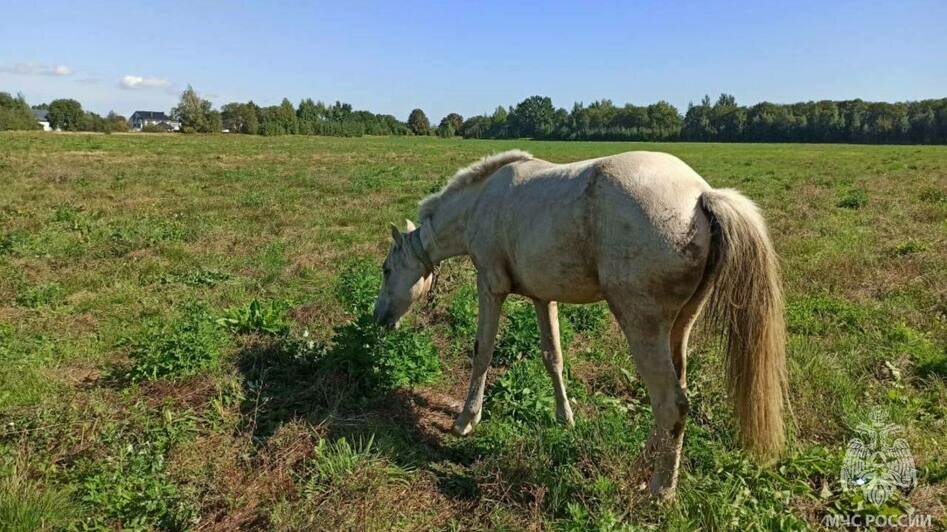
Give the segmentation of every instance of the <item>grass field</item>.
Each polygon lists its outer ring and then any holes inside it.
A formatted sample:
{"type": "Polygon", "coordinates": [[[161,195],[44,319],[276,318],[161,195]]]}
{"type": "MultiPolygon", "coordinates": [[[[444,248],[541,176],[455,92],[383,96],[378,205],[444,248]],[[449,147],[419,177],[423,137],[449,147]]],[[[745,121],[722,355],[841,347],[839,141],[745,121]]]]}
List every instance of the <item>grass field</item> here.
{"type": "Polygon", "coordinates": [[[927,513],[943,526],[947,489],[947,385],[947,147],[893,146],[668,144],[446,140],[430,139],[3,133],[0,144],[0,528],[363,528],[759,529],[817,527],[825,515],[927,513]],[[460,259],[445,262],[435,294],[396,335],[385,337],[358,319],[370,302],[389,239],[387,223],[415,216],[415,204],[457,168],[484,154],[514,147],[560,162],[640,149],[668,151],[684,159],[716,187],[737,187],[762,205],[784,264],[793,416],[789,451],[774,465],[760,468],[737,447],[722,383],[719,349],[697,336],[691,344],[690,407],[679,496],[672,504],[653,503],[640,489],[644,476],[634,460],[653,422],[645,393],[613,320],[601,306],[565,308],[568,379],[578,425],[567,431],[553,421],[551,387],[537,358],[530,307],[511,299],[502,329],[498,364],[491,374],[484,419],[474,436],[462,440],[446,433],[468,378],[475,314],[472,266],[460,259]],[[847,443],[875,409],[902,428],[917,465],[917,488],[895,493],[880,506],[866,502],[861,490],[844,490],[838,478],[847,443]]]}

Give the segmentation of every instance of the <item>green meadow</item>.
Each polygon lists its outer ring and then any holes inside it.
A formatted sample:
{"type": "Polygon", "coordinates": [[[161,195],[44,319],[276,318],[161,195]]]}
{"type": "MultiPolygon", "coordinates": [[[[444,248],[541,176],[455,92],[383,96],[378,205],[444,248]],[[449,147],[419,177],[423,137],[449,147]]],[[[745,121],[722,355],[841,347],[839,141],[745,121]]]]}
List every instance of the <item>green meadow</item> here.
{"type": "Polygon", "coordinates": [[[305,136],[66,134],[0,132],[0,529],[536,529],[819,529],[827,516],[928,515],[944,527],[947,496],[947,146],[488,141],[405,137],[330,138],[305,136]],[[791,406],[789,448],[776,463],[759,465],[738,447],[724,389],[720,347],[694,333],[688,367],[690,407],[678,497],[673,502],[654,502],[641,487],[649,473],[635,460],[653,424],[647,396],[613,318],[602,305],[564,307],[560,310],[576,425],[571,431],[555,423],[551,386],[542,367],[532,306],[518,297],[507,302],[482,422],[471,437],[458,439],[448,431],[466,389],[476,321],[475,272],[466,258],[443,263],[435,291],[395,333],[380,332],[367,319],[390,240],[388,223],[415,217],[417,200],[437,189],[454,170],[487,153],[517,147],[551,161],[566,162],[632,150],[661,150],[680,156],[715,187],[736,187],[758,202],[766,216],[785,271],[791,406]],[[874,411],[899,428],[917,467],[916,487],[894,492],[879,505],[839,479],[848,444],[874,411]]]}

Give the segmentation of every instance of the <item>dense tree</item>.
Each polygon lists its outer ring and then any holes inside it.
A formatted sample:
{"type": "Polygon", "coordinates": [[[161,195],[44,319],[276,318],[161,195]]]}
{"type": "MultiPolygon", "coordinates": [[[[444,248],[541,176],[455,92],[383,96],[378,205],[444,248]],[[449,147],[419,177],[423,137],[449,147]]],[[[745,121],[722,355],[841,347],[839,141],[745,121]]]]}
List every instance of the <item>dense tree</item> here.
{"type": "Polygon", "coordinates": [[[259,118],[259,134],[266,136],[275,136],[287,134],[282,122],[279,117],[279,106],[260,107],[259,118]]]}
{"type": "Polygon", "coordinates": [[[430,134],[430,123],[426,115],[423,110],[417,108],[412,110],[408,119],[408,126],[415,135],[426,135],[430,134]]]}
{"type": "Polygon", "coordinates": [[[232,102],[224,105],[221,109],[221,114],[222,128],[232,133],[257,134],[259,126],[259,109],[252,101],[245,104],[244,103],[232,102]]]}
{"type": "Polygon", "coordinates": [[[321,102],[316,103],[311,98],[307,98],[301,101],[296,111],[298,126],[298,133],[310,135],[321,134],[323,131],[323,126],[326,120],[326,106],[321,102]]]}
{"type": "Polygon", "coordinates": [[[294,134],[298,133],[298,126],[295,108],[288,98],[284,98],[281,103],[277,111],[277,117],[286,133],[289,134],[294,134]]]}
{"type": "Polygon", "coordinates": [[[277,135],[294,134],[298,133],[298,127],[296,111],[292,104],[288,99],[284,98],[280,105],[267,107],[261,109],[260,118],[260,133],[268,136],[277,135]]]}
{"type": "Polygon", "coordinates": [[[220,113],[213,110],[211,102],[201,98],[189,84],[187,88],[182,92],[179,104],[171,112],[173,118],[180,122],[183,132],[199,132],[203,133],[218,132],[222,129],[222,121],[220,113]]]}
{"type": "Polygon", "coordinates": [[[682,133],[684,137],[689,140],[699,140],[706,141],[714,138],[717,132],[712,123],[712,108],[709,97],[705,95],[703,99],[699,105],[689,104],[688,108],[683,120],[682,133]]]}
{"type": "Polygon", "coordinates": [[[469,118],[463,122],[461,126],[456,132],[458,134],[466,138],[484,138],[488,136],[492,122],[490,118],[482,115],[478,115],[469,118]]]}
{"type": "Polygon", "coordinates": [[[251,100],[246,104],[245,111],[246,115],[245,119],[245,123],[241,132],[248,134],[259,134],[259,125],[261,109],[256,103],[251,100]]]}
{"type": "Polygon", "coordinates": [[[513,136],[518,137],[545,138],[553,131],[555,110],[549,97],[532,96],[518,104],[510,114],[508,118],[513,136]]]}
{"type": "Polygon", "coordinates": [[[911,134],[910,137],[913,142],[924,143],[933,143],[937,137],[937,115],[933,107],[927,104],[917,106],[912,111],[909,118],[911,134]]]}
{"type": "Polygon", "coordinates": [[[79,120],[79,123],[76,129],[78,131],[86,131],[111,133],[111,124],[104,118],[97,114],[92,112],[82,114],[79,120]]]}
{"type": "Polygon", "coordinates": [[[128,120],[123,116],[118,114],[113,111],[110,111],[103,122],[107,132],[127,132],[129,129],[128,120]]]}
{"type": "Polygon", "coordinates": [[[738,107],[735,98],[731,95],[725,94],[721,94],[716,102],[710,110],[710,121],[716,134],[717,140],[732,141],[737,141],[741,139],[747,122],[747,116],[745,108],[738,107]]]}
{"type": "Polygon", "coordinates": [[[0,92],[0,130],[30,130],[39,129],[40,127],[32,112],[30,107],[21,94],[13,97],[8,93],[4,92],[0,92]]]}
{"type": "Polygon", "coordinates": [[[57,99],[49,103],[48,118],[51,128],[65,131],[77,131],[85,129],[91,129],[88,125],[90,121],[86,120],[85,114],[80,103],[72,99],[57,99]]]}
{"type": "Polygon", "coordinates": [[[435,132],[438,137],[445,138],[449,138],[455,136],[456,132],[453,126],[450,122],[443,122],[436,128],[435,132]]]}
{"type": "Polygon", "coordinates": [[[440,137],[446,138],[455,136],[462,127],[463,125],[463,120],[462,116],[456,113],[450,113],[441,120],[435,133],[440,137]]]}
{"type": "Polygon", "coordinates": [[[490,118],[495,125],[500,124],[505,124],[509,116],[510,111],[506,108],[502,106],[498,106],[494,111],[490,118]]]}
{"type": "Polygon", "coordinates": [[[211,110],[207,115],[207,123],[208,125],[206,130],[201,132],[218,132],[218,133],[222,131],[222,117],[220,112],[216,110],[211,110]]]}
{"type": "Polygon", "coordinates": [[[649,140],[668,140],[677,138],[683,125],[683,121],[676,108],[669,103],[662,100],[647,107],[647,113],[652,135],[649,140]]]}
{"type": "Polygon", "coordinates": [[[506,137],[510,135],[509,117],[511,110],[502,106],[498,106],[490,118],[490,137],[497,138],[506,137]]]}
{"type": "Polygon", "coordinates": [[[450,126],[454,131],[458,131],[461,129],[463,122],[463,118],[460,114],[456,113],[451,113],[442,118],[438,127],[443,127],[450,126]]]}

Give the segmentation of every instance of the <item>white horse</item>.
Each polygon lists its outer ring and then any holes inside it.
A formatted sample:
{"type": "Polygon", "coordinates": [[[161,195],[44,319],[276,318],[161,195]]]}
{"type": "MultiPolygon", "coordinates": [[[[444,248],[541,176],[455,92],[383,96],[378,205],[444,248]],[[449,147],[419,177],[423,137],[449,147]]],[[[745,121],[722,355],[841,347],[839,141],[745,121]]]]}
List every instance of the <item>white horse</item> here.
{"type": "Polygon", "coordinates": [[[376,321],[391,328],[430,289],[436,264],[449,257],[469,255],[478,272],[479,316],[469,392],[453,428],[458,435],[469,435],[481,418],[486,372],[491,363],[501,306],[508,293],[531,297],[538,316],[544,362],[554,386],[557,419],[571,426],[573,417],[564,382],[556,302],[587,303],[606,300],[629,343],[636,367],[648,390],[656,425],[644,450],[655,462],[649,486],[653,494],[670,496],[675,490],[687,409],[685,370],[688,333],[706,301],[710,317],[725,341],[727,382],[744,445],[762,457],[777,454],[784,442],[782,415],[786,387],[783,306],[778,262],[764,222],[754,203],[733,189],[712,189],[695,171],[671,154],[634,152],[567,164],[552,164],[517,149],[487,157],[457,172],[441,191],[420,202],[420,228],[409,221],[404,235],[392,225],[393,244],[383,265],[384,279],[373,313],[376,321]]]}

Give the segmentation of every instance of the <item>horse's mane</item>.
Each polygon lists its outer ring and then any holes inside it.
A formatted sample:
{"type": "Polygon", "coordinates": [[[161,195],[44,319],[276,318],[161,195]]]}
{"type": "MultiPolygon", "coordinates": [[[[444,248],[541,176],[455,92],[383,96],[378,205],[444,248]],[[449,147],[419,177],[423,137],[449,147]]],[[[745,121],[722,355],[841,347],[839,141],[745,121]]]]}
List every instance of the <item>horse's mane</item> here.
{"type": "Polygon", "coordinates": [[[451,192],[482,181],[491,175],[504,165],[514,162],[533,159],[531,154],[521,150],[515,149],[486,156],[464,168],[460,169],[449,179],[447,183],[439,192],[429,195],[419,203],[419,219],[423,220],[429,217],[434,213],[441,198],[451,192]]]}

